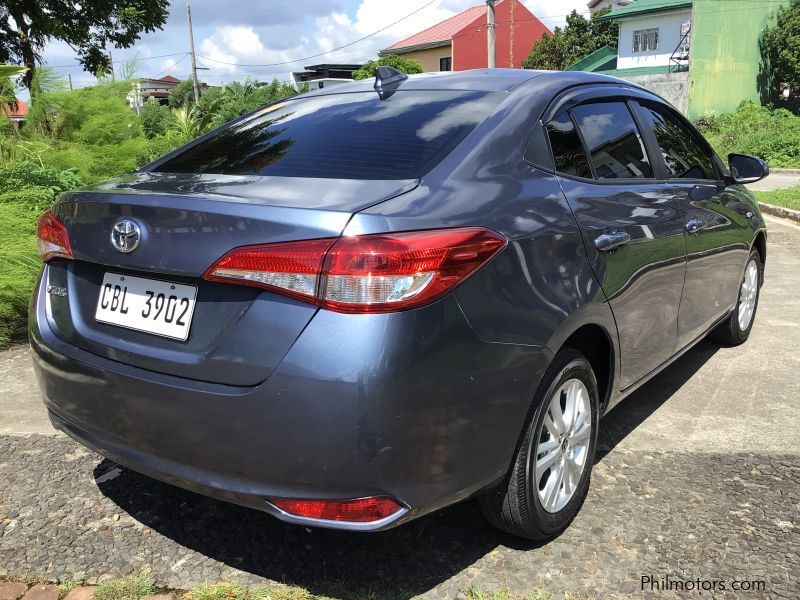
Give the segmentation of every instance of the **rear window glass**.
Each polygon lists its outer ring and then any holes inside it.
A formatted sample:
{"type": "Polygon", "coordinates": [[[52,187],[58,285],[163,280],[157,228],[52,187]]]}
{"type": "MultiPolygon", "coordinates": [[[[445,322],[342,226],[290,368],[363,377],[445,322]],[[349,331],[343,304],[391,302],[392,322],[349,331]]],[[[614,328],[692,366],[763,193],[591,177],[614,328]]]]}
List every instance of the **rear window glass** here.
{"type": "Polygon", "coordinates": [[[272,105],[241,121],[224,127],[210,137],[153,169],[160,172],[256,175],[353,179],[404,179],[420,177],[444,157],[496,107],[500,99],[499,94],[467,91],[400,91],[383,100],[374,92],[328,95],[296,99],[272,105]]]}
{"type": "Polygon", "coordinates": [[[573,123],[568,113],[563,112],[547,124],[547,131],[554,159],[556,170],[561,173],[586,178],[592,178],[592,173],[585,154],[584,150],[573,123]]]}
{"type": "Polygon", "coordinates": [[[597,179],[653,178],[653,171],[640,134],[626,104],[621,102],[610,102],[606,103],[592,103],[575,107],[572,112],[591,158],[597,179]]]}

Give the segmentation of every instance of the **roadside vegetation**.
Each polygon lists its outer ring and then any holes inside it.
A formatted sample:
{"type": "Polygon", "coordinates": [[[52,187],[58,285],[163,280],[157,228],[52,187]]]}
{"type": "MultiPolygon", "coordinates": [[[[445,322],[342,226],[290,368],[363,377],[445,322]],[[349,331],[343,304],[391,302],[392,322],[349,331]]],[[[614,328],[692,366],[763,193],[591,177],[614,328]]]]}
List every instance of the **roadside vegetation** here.
{"type": "MultiPolygon", "coordinates": [[[[25,126],[18,133],[0,110],[0,260],[4,266],[0,273],[0,348],[23,336],[28,302],[39,266],[34,234],[36,219],[62,192],[121,175],[145,164],[215,127],[264,105],[298,93],[293,87],[276,81],[265,84],[248,80],[208,89],[196,105],[184,84],[167,107],[150,100],[137,113],[128,106],[125,95],[132,89],[133,80],[101,79],[97,85],[72,91],[49,68],[41,67],[35,72],[31,86],[32,99],[25,126]]],[[[0,109],[14,102],[14,93],[8,93],[9,82],[0,71],[0,109]]]]}
{"type": "Polygon", "coordinates": [[[699,119],[695,124],[708,140],[724,161],[730,152],[762,156],[772,168],[800,168],[800,117],[785,108],[773,109],[745,101],[735,112],[717,117],[707,117],[699,119]]]}
{"type": "Polygon", "coordinates": [[[800,211],[800,185],[796,187],[771,191],[763,191],[755,192],[757,199],[761,202],[772,205],[790,209],[800,211]]]}
{"type": "MultiPolygon", "coordinates": [[[[206,583],[187,590],[170,590],[158,589],[149,577],[135,574],[103,582],[94,588],[92,600],[138,600],[154,594],[166,596],[174,600],[341,600],[392,600],[412,597],[408,592],[398,590],[381,592],[371,589],[359,589],[351,583],[333,582],[324,585],[326,591],[322,594],[315,594],[300,586],[281,584],[266,586],[244,586],[230,582],[206,583]]],[[[521,595],[512,593],[506,588],[488,591],[474,586],[457,596],[466,600],[552,600],[557,597],[566,600],[595,600],[592,596],[579,595],[568,592],[557,594],[537,590],[521,595]]],[[[59,600],[64,600],[67,594],[81,584],[75,581],[69,581],[58,584],[59,600]]],[[[31,578],[16,579],[30,586],[41,582],[31,578]]],[[[625,600],[624,596],[610,595],[609,600],[625,600]]]]}

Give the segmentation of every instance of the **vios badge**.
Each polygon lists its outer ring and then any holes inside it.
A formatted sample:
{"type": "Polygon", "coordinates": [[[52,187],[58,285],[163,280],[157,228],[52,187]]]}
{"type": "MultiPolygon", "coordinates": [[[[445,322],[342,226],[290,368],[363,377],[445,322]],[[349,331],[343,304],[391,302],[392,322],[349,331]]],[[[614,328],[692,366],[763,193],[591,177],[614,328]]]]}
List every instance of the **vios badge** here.
{"type": "Polygon", "coordinates": [[[129,253],[133,251],[138,247],[141,237],[141,231],[138,225],[134,222],[128,219],[120,219],[113,226],[110,238],[112,244],[117,251],[124,253],[129,253]]]}

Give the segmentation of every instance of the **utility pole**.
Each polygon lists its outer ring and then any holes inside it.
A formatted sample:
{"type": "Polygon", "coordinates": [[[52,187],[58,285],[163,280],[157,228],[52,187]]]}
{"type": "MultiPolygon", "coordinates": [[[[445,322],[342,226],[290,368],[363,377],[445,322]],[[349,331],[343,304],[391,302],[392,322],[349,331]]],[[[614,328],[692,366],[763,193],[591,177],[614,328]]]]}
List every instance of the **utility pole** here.
{"type": "Polygon", "coordinates": [[[192,20],[190,4],[187,2],[186,4],[188,21],[189,37],[192,71],[193,89],[193,93],[195,104],[199,103],[199,97],[200,97],[197,73],[196,59],[193,36],[192,20]]]}
{"type": "Polygon", "coordinates": [[[496,65],[496,52],[495,48],[496,44],[495,17],[495,0],[486,0],[487,8],[487,46],[488,68],[494,68],[496,65]]]}
{"type": "Polygon", "coordinates": [[[115,75],[113,59],[111,51],[109,49],[109,57],[112,81],[115,81],[115,75]]]}
{"type": "Polygon", "coordinates": [[[68,74],[69,88],[71,92],[73,89],[73,85],[71,75],[69,72],[68,74]]]}

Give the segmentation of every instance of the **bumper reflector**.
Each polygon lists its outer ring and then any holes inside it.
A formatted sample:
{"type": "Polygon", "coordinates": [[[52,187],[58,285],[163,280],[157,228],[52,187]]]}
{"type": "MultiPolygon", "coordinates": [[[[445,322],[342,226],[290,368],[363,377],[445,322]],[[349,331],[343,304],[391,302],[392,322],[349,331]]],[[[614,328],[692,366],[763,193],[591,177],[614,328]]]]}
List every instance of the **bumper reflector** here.
{"type": "Polygon", "coordinates": [[[380,496],[349,500],[309,500],[287,499],[269,499],[272,504],[284,512],[294,516],[322,520],[343,522],[364,523],[378,521],[390,516],[403,508],[400,504],[388,497],[380,496]]]}

